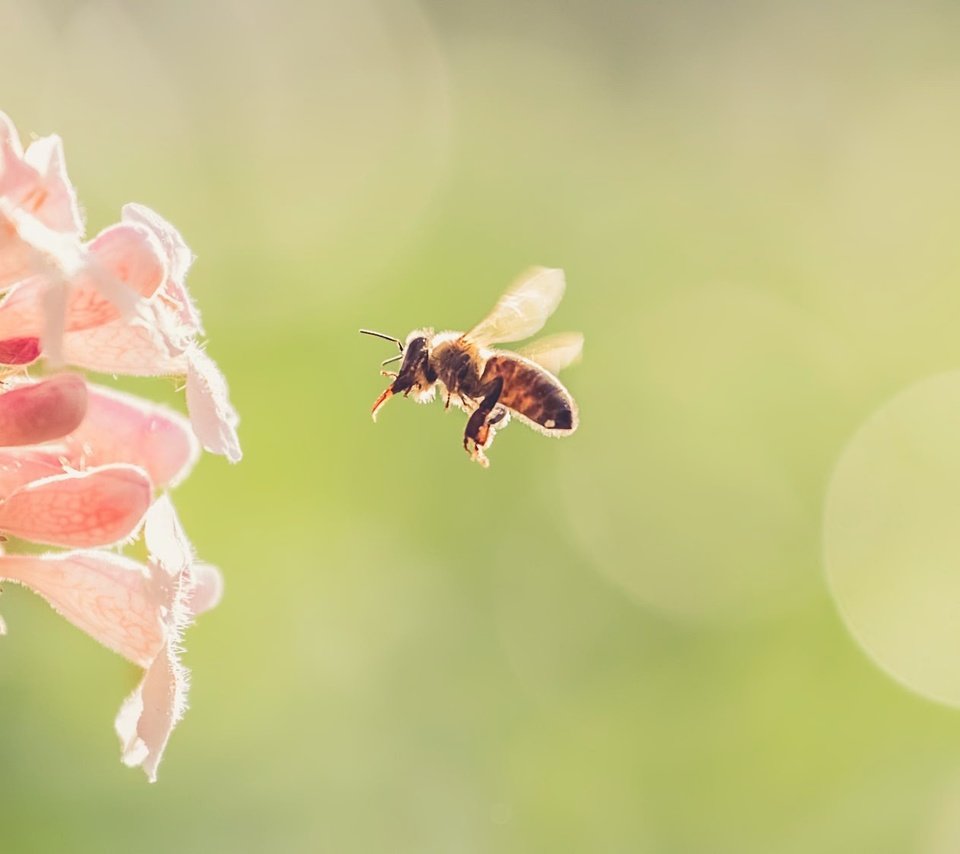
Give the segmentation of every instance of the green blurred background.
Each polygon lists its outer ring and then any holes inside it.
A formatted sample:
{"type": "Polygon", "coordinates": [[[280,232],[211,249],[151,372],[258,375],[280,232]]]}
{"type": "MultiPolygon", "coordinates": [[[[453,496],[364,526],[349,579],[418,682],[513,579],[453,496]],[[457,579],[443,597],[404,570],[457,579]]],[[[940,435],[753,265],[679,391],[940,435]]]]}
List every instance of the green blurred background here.
{"type": "MultiPolygon", "coordinates": [[[[821,527],[829,479],[843,448],[874,409],[913,381],[959,365],[960,9],[954,2],[722,2],[353,0],[136,3],[0,0],[0,104],[24,135],[61,133],[91,234],[116,220],[125,201],[148,203],[178,226],[198,257],[189,281],[239,412],[246,459],[236,468],[209,456],[173,497],[201,556],[225,571],[226,599],[187,635],[193,706],[171,740],[156,786],[121,765],[111,720],[139,673],[70,627],[27,591],[8,587],[0,603],[11,632],[0,647],[0,849],[4,852],[955,852],[960,850],[960,719],[955,711],[907,691],[872,663],[845,628],[824,573],[821,527]],[[563,375],[582,407],[579,433],[558,443],[515,425],[497,437],[489,472],[470,464],[460,445],[464,416],[395,400],[373,426],[368,414],[390,346],[356,334],[364,325],[402,336],[414,327],[469,328],[529,264],[564,267],[569,291],[548,330],[582,329],[588,339],[584,361],[563,375]]],[[[143,394],[176,401],[167,383],[143,381],[143,394]]]]}

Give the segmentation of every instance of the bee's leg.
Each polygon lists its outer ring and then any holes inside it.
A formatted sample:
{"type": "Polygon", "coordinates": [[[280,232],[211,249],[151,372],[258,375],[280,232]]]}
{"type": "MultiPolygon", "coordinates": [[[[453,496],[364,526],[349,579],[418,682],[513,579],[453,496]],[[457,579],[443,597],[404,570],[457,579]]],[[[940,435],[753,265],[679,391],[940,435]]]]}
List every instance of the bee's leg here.
{"type": "Polygon", "coordinates": [[[492,413],[490,418],[488,419],[487,424],[490,428],[493,428],[506,418],[508,414],[506,407],[498,406],[492,413]]]}
{"type": "Polygon", "coordinates": [[[489,391],[471,415],[467,423],[464,435],[464,448],[470,455],[472,459],[486,467],[490,464],[482,451],[492,439],[491,425],[501,421],[506,413],[502,408],[496,409],[503,386],[503,377],[497,377],[492,383],[489,391]]]}

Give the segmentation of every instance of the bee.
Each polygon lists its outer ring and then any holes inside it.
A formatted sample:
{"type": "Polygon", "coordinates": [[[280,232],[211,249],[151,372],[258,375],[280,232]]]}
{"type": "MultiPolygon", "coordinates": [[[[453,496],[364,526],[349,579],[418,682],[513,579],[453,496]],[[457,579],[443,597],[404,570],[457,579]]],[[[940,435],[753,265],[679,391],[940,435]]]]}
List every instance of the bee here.
{"type": "Polygon", "coordinates": [[[388,398],[401,393],[421,403],[432,402],[438,391],[445,399],[446,410],[453,404],[469,414],[462,443],[470,458],[485,467],[490,464],[484,452],[491,444],[497,431],[503,429],[513,417],[545,435],[559,437],[571,434],[578,428],[578,410],[574,399],[554,375],[580,357],[584,340],[580,333],[562,333],[537,340],[518,351],[492,349],[492,345],[525,340],[540,330],[559,304],[566,285],[561,269],[533,268],[506,291],[488,315],[468,332],[440,332],[428,328],[413,330],[404,341],[369,329],[359,331],[397,343],[400,353],[381,364],[402,360],[398,372],[380,371],[393,380],[374,402],[371,412],[373,420],[388,398]]]}

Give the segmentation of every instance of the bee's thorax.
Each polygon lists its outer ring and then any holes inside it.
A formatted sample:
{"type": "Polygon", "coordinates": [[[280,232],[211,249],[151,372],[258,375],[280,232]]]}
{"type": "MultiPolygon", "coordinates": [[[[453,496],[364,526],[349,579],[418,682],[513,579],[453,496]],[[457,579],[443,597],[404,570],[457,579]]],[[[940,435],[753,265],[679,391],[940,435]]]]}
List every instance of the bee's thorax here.
{"type": "Polygon", "coordinates": [[[434,337],[431,343],[430,358],[430,365],[437,377],[452,394],[471,398],[481,398],[481,377],[484,365],[484,359],[478,346],[456,333],[445,333],[434,337]]]}

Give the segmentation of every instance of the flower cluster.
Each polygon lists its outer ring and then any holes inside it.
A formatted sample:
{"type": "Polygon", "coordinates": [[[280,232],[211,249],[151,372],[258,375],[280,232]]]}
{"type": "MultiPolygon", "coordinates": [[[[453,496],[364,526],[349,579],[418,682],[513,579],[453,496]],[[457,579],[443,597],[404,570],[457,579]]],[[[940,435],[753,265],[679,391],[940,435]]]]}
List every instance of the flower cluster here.
{"type": "Polygon", "coordinates": [[[80,209],[65,168],[61,141],[56,135],[36,140],[24,152],[12,123],[0,112],[0,381],[0,539],[16,538],[56,548],[43,553],[0,550],[0,578],[31,588],[74,625],[145,670],[142,681],[122,706],[115,723],[125,764],[141,766],[152,782],[171,731],[185,709],[187,675],[178,658],[182,633],[193,617],[218,603],[222,582],[218,570],[196,560],[165,491],[184,479],[204,448],[236,462],[241,456],[233,410],[222,373],[200,346],[201,321],[184,283],[193,256],[175,228],[145,206],[125,205],[120,222],[86,241],[80,209]],[[88,383],[82,374],[64,365],[110,374],[184,377],[189,420],[164,406],[88,383]],[[146,563],[122,555],[116,547],[136,540],[142,532],[148,556],[146,563]]]}

